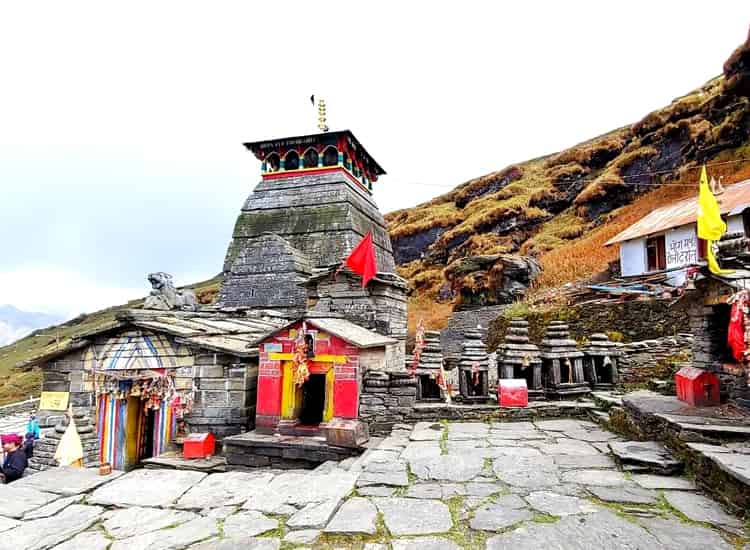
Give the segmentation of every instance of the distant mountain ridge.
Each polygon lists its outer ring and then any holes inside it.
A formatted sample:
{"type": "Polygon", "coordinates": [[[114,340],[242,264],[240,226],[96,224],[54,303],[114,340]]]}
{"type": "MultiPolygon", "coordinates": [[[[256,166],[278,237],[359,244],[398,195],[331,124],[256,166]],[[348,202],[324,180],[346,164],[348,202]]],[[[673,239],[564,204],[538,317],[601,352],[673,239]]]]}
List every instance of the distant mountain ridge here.
{"type": "Polygon", "coordinates": [[[0,346],[7,345],[17,340],[26,336],[35,330],[42,329],[61,322],[61,318],[57,316],[38,312],[29,312],[21,310],[12,305],[7,304],[5,305],[0,305],[0,346]]]}

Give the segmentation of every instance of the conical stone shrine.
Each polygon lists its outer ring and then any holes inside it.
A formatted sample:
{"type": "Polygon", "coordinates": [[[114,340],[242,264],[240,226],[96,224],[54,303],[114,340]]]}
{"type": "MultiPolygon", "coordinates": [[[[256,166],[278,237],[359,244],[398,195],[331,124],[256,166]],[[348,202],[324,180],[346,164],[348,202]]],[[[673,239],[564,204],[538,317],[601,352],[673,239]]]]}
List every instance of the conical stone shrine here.
{"type": "Polygon", "coordinates": [[[477,330],[469,330],[464,333],[464,340],[462,344],[462,352],[458,367],[459,386],[461,398],[465,401],[486,401],[489,396],[488,377],[489,359],[485,345],[482,341],[482,333],[477,330]]]}
{"type": "Polygon", "coordinates": [[[541,343],[542,377],[546,395],[554,398],[577,397],[589,393],[590,389],[584,375],[583,362],[584,354],[578,349],[575,341],[570,338],[568,325],[560,321],[553,321],[549,325],[545,336],[541,343]]]}
{"type": "Polygon", "coordinates": [[[596,333],[591,335],[588,344],[582,349],[585,355],[584,360],[584,372],[586,379],[594,390],[612,390],[617,383],[618,379],[618,372],[617,363],[621,353],[616,343],[611,341],[607,335],[603,333],[596,333]]]}
{"type": "Polygon", "coordinates": [[[529,341],[529,324],[524,318],[512,318],[504,343],[498,355],[498,361],[499,379],[526,379],[529,399],[538,400],[544,399],[544,389],[542,383],[542,362],[539,347],[529,341]]]}

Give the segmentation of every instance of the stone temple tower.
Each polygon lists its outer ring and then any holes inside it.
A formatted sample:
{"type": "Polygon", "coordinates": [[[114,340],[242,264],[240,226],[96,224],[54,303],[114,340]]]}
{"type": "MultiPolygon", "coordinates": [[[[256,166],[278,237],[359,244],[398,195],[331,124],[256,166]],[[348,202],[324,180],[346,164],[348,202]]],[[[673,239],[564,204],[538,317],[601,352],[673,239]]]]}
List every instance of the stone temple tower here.
{"type": "Polygon", "coordinates": [[[247,199],[237,220],[227,252],[223,269],[224,279],[219,296],[219,306],[246,309],[274,309],[292,317],[306,312],[308,295],[305,283],[315,275],[340,263],[368,231],[372,232],[379,272],[394,273],[395,265],[390,240],[383,217],[372,199],[372,186],[384,171],[350,131],[346,130],[248,143],[244,144],[262,163],[262,179],[247,199]]]}

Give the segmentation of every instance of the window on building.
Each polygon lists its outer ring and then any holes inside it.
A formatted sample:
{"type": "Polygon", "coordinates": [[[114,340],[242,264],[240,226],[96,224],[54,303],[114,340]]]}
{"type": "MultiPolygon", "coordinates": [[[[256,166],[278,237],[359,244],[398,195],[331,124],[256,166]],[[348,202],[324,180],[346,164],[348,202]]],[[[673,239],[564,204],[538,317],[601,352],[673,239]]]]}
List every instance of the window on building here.
{"type": "Polygon", "coordinates": [[[665,239],[664,235],[648,238],[646,242],[647,267],[648,271],[657,271],[666,269],[666,254],[665,239]]]}
{"type": "Polygon", "coordinates": [[[295,151],[291,151],[286,154],[285,159],[284,166],[285,170],[295,170],[299,169],[300,161],[299,154],[295,151]]]}
{"type": "Polygon", "coordinates": [[[271,153],[266,159],[267,171],[272,172],[277,172],[280,168],[280,156],[276,153],[271,153]]]}
{"type": "Polygon", "coordinates": [[[314,168],[318,166],[319,157],[318,153],[315,149],[311,148],[305,152],[303,159],[304,164],[304,168],[314,168]]]}
{"type": "Polygon", "coordinates": [[[698,259],[701,260],[705,259],[707,256],[707,241],[703,239],[699,238],[698,239],[698,244],[697,251],[698,259]]]}
{"type": "Polygon", "coordinates": [[[326,148],[323,154],[323,166],[336,166],[338,163],[338,152],[336,148],[332,146],[328,146],[330,147],[326,148]]]}

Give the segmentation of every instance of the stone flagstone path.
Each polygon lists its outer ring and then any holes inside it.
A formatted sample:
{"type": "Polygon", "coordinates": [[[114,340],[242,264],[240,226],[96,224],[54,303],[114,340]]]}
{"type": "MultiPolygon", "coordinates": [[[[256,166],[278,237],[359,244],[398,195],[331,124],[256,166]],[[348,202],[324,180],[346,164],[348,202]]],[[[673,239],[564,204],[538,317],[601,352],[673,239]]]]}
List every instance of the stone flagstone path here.
{"type": "Polygon", "coordinates": [[[389,437],[360,457],[306,471],[263,470],[209,474],[169,470],[142,470],[102,477],[95,471],[61,468],[30,476],[9,485],[0,485],[0,550],[179,550],[284,550],[296,548],[377,550],[542,549],[713,549],[750,548],[743,522],[697,490],[686,477],[622,473],[609,449],[622,447],[620,438],[587,421],[563,420],[504,423],[420,423],[415,426],[397,426],[389,437]]]}

